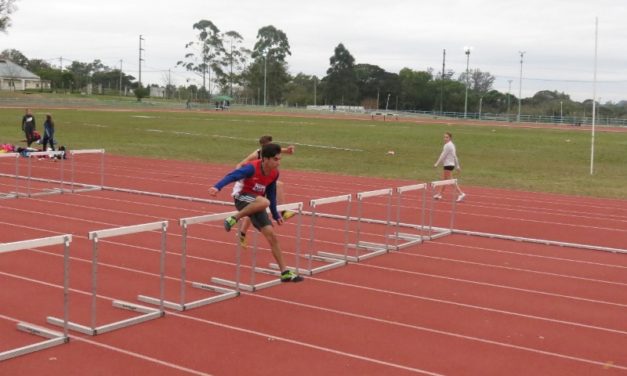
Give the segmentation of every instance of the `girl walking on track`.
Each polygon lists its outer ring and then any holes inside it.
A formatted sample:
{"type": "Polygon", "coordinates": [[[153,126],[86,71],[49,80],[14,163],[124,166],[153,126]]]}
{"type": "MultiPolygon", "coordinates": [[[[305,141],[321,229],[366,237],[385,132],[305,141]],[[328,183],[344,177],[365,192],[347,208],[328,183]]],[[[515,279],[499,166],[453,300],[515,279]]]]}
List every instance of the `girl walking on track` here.
{"type": "MultiPolygon", "coordinates": [[[[436,167],[441,164],[443,165],[443,180],[448,180],[452,178],[452,173],[456,168],[459,172],[461,168],[456,152],[456,147],[452,141],[453,137],[451,133],[447,132],[444,135],[444,144],[442,152],[434,165],[436,167]]],[[[458,194],[456,201],[459,202],[463,201],[466,195],[461,190],[458,184],[456,184],[455,188],[458,194]]],[[[445,185],[440,187],[440,191],[432,197],[437,200],[441,199],[446,187],[445,185]]]]}

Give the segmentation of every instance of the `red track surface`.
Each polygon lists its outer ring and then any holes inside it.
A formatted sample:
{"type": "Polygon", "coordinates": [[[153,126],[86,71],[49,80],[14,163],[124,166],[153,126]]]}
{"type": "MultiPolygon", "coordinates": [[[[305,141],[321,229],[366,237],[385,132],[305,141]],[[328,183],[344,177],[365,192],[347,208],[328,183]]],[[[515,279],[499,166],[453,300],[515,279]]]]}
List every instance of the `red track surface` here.
{"type": "MultiPolygon", "coordinates": [[[[0,375],[186,375],[274,375],[286,372],[303,375],[389,375],[422,374],[461,375],[627,375],[627,255],[460,235],[451,235],[307,278],[304,283],[280,285],[182,313],[168,310],[163,318],[92,337],[71,332],[71,343],[1,362],[0,375]]],[[[177,302],[179,291],[181,239],[180,218],[231,211],[233,207],[109,191],[91,192],[2,200],[0,243],[72,233],[70,321],[90,325],[91,261],[92,243],[86,238],[89,231],[168,220],[166,298],[177,302]]],[[[627,201],[589,198],[467,187],[468,200],[458,205],[454,228],[459,229],[627,249],[627,201]]],[[[60,246],[0,254],[0,352],[41,340],[15,329],[16,322],[24,321],[58,330],[45,322],[46,316],[62,316],[62,250],[60,246]]],[[[137,295],[159,296],[159,235],[152,233],[101,240],[98,276],[98,326],[135,315],[110,306],[113,298],[135,302],[137,295]]],[[[106,186],[205,198],[208,186],[229,170],[227,166],[136,159],[106,156],[106,186]]],[[[234,240],[218,223],[190,226],[188,280],[206,282],[215,276],[234,279],[234,240]]],[[[306,211],[310,199],[403,186],[414,182],[283,171],[289,202],[304,202],[306,211]]],[[[343,221],[318,219],[315,245],[340,252],[344,236],[343,221]]],[[[289,263],[293,263],[298,221],[292,220],[277,230],[289,263]]],[[[418,223],[420,200],[409,192],[403,201],[402,222],[418,223]]],[[[77,181],[97,182],[98,161],[86,159],[77,165],[77,181]]],[[[364,200],[363,216],[386,220],[384,199],[364,200]]],[[[363,224],[360,238],[384,243],[385,225],[363,224]]],[[[437,202],[433,225],[448,227],[451,203],[437,202]]],[[[300,252],[308,250],[310,216],[302,217],[300,252]]],[[[41,161],[37,175],[58,178],[49,161],[41,161]]],[[[272,261],[265,244],[260,238],[258,261],[262,266],[272,261]]],[[[188,287],[188,302],[211,294],[188,287]]],[[[250,268],[242,268],[243,283],[250,277],[250,268]]],[[[341,214],[343,207],[330,205],[330,212],[341,214]]],[[[355,241],[355,226],[351,224],[350,241],[355,241]]],[[[11,182],[4,182],[2,190],[12,190],[11,182]]],[[[227,191],[220,198],[228,201],[227,191]]]]}

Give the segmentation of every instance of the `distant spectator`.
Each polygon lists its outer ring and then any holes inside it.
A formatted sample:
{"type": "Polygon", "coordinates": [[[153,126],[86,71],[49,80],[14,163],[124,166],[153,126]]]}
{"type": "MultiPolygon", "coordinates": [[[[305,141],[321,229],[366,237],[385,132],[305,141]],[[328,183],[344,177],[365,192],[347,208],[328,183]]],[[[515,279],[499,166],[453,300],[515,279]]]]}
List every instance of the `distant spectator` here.
{"type": "Polygon", "coordinates": [[[33,142],[35,141],[34,132],[36,128],[36,123],[35,118],[30,109],[26,109],[25,114],[22,119],[22,124],[21,128],[25,135],[26,139],[27,147],[30,147],[33,142]]]}
{"type": "Polygon", "coordinates": [[[42,143],[44,148],[42,150],[46,151],[48,142],[52,151],[54,151],[54,141],[55,125],[53,120],[51,114],[46,114],[46,119],[44,123],[44,134],[42,143]]]}

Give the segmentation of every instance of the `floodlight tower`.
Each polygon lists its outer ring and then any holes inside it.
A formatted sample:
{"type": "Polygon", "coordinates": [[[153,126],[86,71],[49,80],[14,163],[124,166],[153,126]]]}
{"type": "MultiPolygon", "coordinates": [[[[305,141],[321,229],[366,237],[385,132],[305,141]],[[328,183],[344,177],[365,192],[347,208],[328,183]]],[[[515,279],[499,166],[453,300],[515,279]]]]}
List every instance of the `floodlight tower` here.
{"type": "Polygon", "coordinates": [[[467,57],[466,78],[465,102],[464,109],[464,118],[467,118],[468,97],[469,79],[469,60],[470,54],[472,47],[464,47],[464,53],[465,53],[467,57]]]}
{"type": "Polygon", "coordinates": [[[522,87],[522,76],[523,60],[525,52],[526,51],[519,51],[520,57],[520,69],[519,88],[518,109],[517,122],[520,122],[521,113],[522,87]]]}

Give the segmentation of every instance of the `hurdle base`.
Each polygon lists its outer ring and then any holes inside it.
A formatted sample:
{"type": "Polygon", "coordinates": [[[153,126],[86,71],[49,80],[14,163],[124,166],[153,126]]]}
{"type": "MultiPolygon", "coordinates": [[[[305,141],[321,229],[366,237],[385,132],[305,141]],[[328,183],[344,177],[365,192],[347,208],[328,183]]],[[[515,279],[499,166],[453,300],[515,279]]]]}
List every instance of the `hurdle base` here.
{"type": "Polygon", "coordinates": [[[69,338],[62,333],[50,330],[49,329],[26,323],[21,322],[16,325],[18,330],[41,337],[47,338],[47,340],[29,345],[2,352],[0,352],[0,362],[6,360],[56,346],[69,342],[69,338]]]}
{"type": "MultiPolygon", "coordinates": [[[[345,266],[347,265],[347,261],[342,259],[324,257],[319,255],[305,255],[304,258],[309,259],[316,261],[324,262],[327,264],[316,267],[309,269],[301,267],[298,268],[290,266],[287,266],[287,269],[297,273],[306,275],[310,276],[326,271],[345,266]]],[[[271,263],[270,266],[272,269],[279,270],[279,266],[275,263],[271,263]]]]}
{"type": "MultiPolygon", "coordinates": [[[[164,307],[182,312],[225,300],[239,296],[239,292],[210,285],[201,283],[193,282],[192,287],[219,293],[220,295],[180,304],[165,300],[163,302],[164,307]]],[[[137,300],[154,305],[161,305],[161,300],[157,298],[139,295],[137,300]]]]}
{"type": "MultiPolygon", "coordinates": [[[[164,312],[157,309],[146,307],[123,301],[116,300],[112,302],[113,307],[143,313],[141,316],[134,317],[116,322],[100,326],[95,328],[86,326],[71,322],[67,323],[69,329],[88,335],[94,336],[144,322],[162,317],[164,316],[164,312]]],[[[48,317],[47,322],[54,325],[63,326],[65,321],[55,317],[48,317]]]]}
{"type": "Polygon", "coordinates": [[[237,283],[237,282],[220,278],[214,277],[210,279],[212,283],[223,285],[231,288],[236,289],[239,287],[239,289],[249,292],[253,292],[270,287],[277,285],[281,283],[280,279],[272,280],[260,283],[254,284],[237,283]]]}

